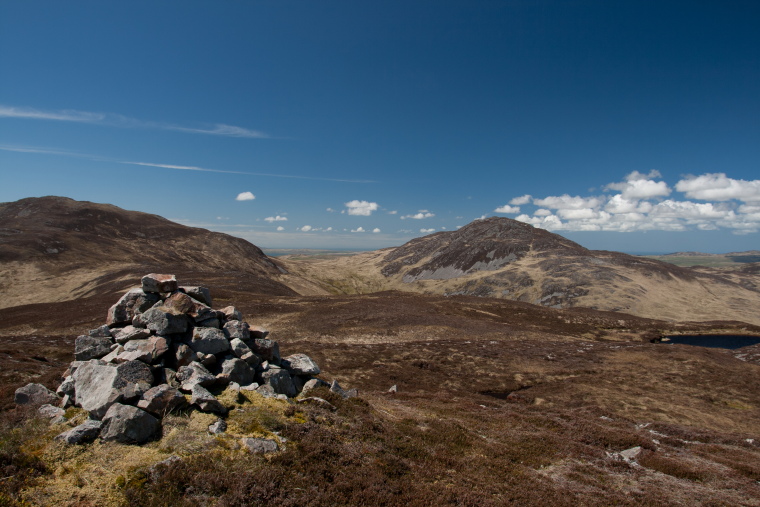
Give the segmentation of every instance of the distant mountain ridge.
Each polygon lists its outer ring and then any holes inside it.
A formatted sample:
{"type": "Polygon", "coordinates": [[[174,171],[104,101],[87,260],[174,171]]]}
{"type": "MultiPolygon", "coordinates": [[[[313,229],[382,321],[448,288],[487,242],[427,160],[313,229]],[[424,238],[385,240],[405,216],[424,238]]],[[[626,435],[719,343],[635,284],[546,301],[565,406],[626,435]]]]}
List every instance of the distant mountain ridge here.
{"type": "Polygon", "coordinates": [[[178,224],[156,215],[122,209],[112,205],[73,200],[65,197],[47,196],[0,204],[0,290],[3,294],[0,308],[24,303],[73,299],[107,290],[120,290],[112,284],[121,279],[127,280],[154,270],[191,273],[234,273],[253,282],[252,290],[276,294],[295,294],[276,279],[284,270],[254,245],[245,240],[224,234],[178,224]],[[32,296],[22,286],[31,282],[41,289],[32,296]]]}
{"type": "MultiPolygon", "coordinates": [[[[754,310],[760,306],[760,293],[756,282],[743,283],[717,272],[703,272],[643,257],[608,251],[592,251],[559,235],[508,218],[495,217],[475,221],[455,231],[445,231],[414,239],[401,246],[339,259],[284,260],[288,269],[313,280],[330,292],[363,293],[384,290],[396,290],[449,295],[470,295],[510,299],[559,308],[578,307],[618,311],[651,318],[675,320],[739,320],[756,323],[760,321],[754,310]]],[[[740,275],[748,279],[757,276],[748,270],[740,275]]]]}

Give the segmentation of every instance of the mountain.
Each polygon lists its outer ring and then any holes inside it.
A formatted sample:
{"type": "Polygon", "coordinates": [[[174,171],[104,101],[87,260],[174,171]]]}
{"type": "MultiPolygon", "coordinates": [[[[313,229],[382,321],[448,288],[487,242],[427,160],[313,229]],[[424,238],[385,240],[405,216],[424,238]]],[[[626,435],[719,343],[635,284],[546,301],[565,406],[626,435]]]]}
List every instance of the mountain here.
{"type": "MultiPolygon", "coordinates": [[[[335,293],[368,292],[391,289],[443,295],[470,295],[503,298],[559,308],[578,307],[622,312],[650,318],[680,321],[736,320],[754,323],[760,322],[755,310],[760,303],[760,291],[756,282],[746,283],[717,271],[703,272],[651,259],[614,252],[589,250],[561,236],[511,219],[495,217],[476,221],[456,231],[437,233],[410,241],[403,246],[366,253],[347,258],[294,260],[283,258],[288,270],[314,280],[327,290],[335,293]]],[[[758,276],[747,270],[746,277],[758,276]]]]}
{"type": "Polygon", "coordinates": [[[60,301],[121,291],[125,283],[134,283],[135,277],[152,271],[182,274],[184,280],[201,280],[213,274],[215,279],[249,286],[252,292],[281,295],[293,295],[293,291],[277,280],[283,270],[257,247],[242,239],[198,228],[183,226],[156,215],[122,209],[112,205],[73,200],[68,198],[49,196],[0,204],[0,294],[0,309],[21,304],[60,301]]]}

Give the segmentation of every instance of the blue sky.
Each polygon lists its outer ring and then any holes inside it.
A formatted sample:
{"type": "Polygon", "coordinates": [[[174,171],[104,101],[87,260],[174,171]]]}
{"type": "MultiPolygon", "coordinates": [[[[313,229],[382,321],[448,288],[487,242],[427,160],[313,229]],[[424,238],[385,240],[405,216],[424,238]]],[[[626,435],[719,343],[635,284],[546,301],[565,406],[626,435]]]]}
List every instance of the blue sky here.
{"type": "Polygon", "coordinates": [[[760,3],[755,1],[400,1],[96,2],[0,2],[0,202],[33,196],[60,195],[158,214],[179,222],[241,236],[262,247],[373,248],[398,245],[429,232],[453,230],[483,216],[507,216],[558,232],[590,248],[640,252],[695,250],[718,252],[760,249],[760,3]]]}

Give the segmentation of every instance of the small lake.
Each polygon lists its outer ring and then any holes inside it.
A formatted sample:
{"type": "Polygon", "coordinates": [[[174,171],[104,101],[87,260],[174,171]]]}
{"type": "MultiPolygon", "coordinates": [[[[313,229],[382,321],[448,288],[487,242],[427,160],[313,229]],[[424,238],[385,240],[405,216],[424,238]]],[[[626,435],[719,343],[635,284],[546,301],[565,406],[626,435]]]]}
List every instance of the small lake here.
{"type": "Polygon", "coordinates": [[[682,344],[706,347],[714,348],[735,349],[760,343],[760,337],[743,335],[676,335],[666,337],[669,341],[662,340],[664,344],[682,344]]]}

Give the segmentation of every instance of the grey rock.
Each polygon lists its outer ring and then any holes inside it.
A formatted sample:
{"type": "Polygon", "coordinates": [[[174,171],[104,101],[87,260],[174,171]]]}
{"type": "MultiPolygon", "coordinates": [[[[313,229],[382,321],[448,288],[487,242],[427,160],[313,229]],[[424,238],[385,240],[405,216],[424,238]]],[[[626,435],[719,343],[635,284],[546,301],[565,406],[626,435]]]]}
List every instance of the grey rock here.
{"type": "Polygon", "coordinates": [[[174,355],[176,362],[177,368],[188,365],[196,359],[196,354],[188,345],[184,344],[173,344],[172,348],[174,351],[174,355]]]}
{"type": "Polygon", "coordinates": [[[103,424],[100,434],[101,440],[133,444],[141,444],[157,436],[161,427],[159,420],[144,410],[132,406],[115,403],[108,410],[103,418],[103,424]]]}
{"type": "Polygon", "coordinates": [[[244,438],[240,441],[246,449],[255,454],[260,454],[276,452],[279,450],[279,446],[274,440],[261,438],[244,438]]]}
{"type": "Polygon", "coordinates": [[[224,324],[224,334],[230,342],[235,339],[245,341],[250,340],[249,324],[238,320],[230,320],[224,324]]]}
{"type": "Polygon", "coordinates": [[[196,320],[196,325],[199,327],[208,327],[212,328],[221,329],[222,327],[221,321],[217,317],[213,317],[205,320],[196,320]]]}
{"type": "Polygon", "coordinates": [[[166,311],[162,307],[154,308],[148,310],[139,316],[140,323],[144,323],[147,328],[159,335],[166,335],[185,332],[188,328],[189,324],[189,317],[183,314],[176,315],[166,311]]]}
{"type": "Polygon", "coordinates": [[[151,334],[150,330],[143,328],[139,328],[132,325],[128,325],[123,328],[117,329],[114,330],[114,338],[116,343],[123,344],[131,340],[147,339],[151,334]]]}
{"type": "Polygon", "coordinates": [[[208,427],[208,432],[211,434],[217,434],[224,433],[227,429],[227,423],[222,419],[217,419],[217,421],[208,427]]]}
{"type": "Polygon", "coordinates": [[[141,399],[137,402],[137,407],[142,409],[161,418],[177,409],[182,407],[186,402],[185,397],[176,389],[166,384],[162,384],[151,388],[143,394],[141,399]]]}
{"type": "Polygon", "coordinates": [[[627,462],[633,462],[638,458],[642,451],[642,447],[638,446],[621,451],[618,453],[623,460],[627,462]]]}
{"type": "Polygon", "coordinates": [[[279,394],[283,394],[289,397],[293,397],[298,394],[293,383],[290,375],[287,370],[269,368],[271,369],[261,374],[264,384],[267,384],[271,386],[275,393],[279,394]]]}
{"type": "Polygon", "coordinates": [[[193,334],[190,346],[194,351],[206,354],[216,354],[230,350],[230,343],[221,330],[214,328],[209,328],[197,327],[193,330],[193,334]]]}
{"type": "Polygon", "coordinates": [[[168,368],[162,367],[164,368],[158,368],[154,373],[157,385],[166,384],[179,390],[180,384],[177,378],[177,373],[174,369],[168,368]]]}
{"type": "Polygon", "coordinates": [[[257,326],[249,326],[249,333],[252,339],[263,339],[268,337],[269,331],[261,327],[257,326]]]}
{"type": "Polygon", "coordinates": [[[258,383],[254,382],[253,383],[246,385],[244,385],[240,386],[240,390],[245,391],[253,391],[257,390],[260,386],[258,383]]]}
{"type": "Polygon", "coordinates": [[[97,420],[89,419],[87,421],[71,429],[56,436],[54,440],[62,441],[68,444],[82,444],[94,441],[98,436],[102,426],[102,422],[97,420]]]}
{"type": "Polygon", "coordinates": [[[117,376],[116,366],[102,365],[94,361],[85,363],[78,367],[73,376],[75,384],[76,400],[77,405],[86,410],[96,419],[101,419],[112,404],[122,399],[123,395],[112,388],[117,376]]]}
{"type": "Polygon", "coordinates": [[[191,394],[191,403],[197,406],[201,411],[225,414],[227,411],[225,407],[206,389],[198,384],[193,386],[191,394]]]}
{"type": "Polygon", "coordinates": [[[320,373],[320,369],[316,363],[308,356],[306,354],[298,353],[289,356],[281,360],[281,365],[295,375],[317,375],[320,373]]]}
{"type": "Polygon", "coordinates": [[[88,335],[94,337],[102,337],[111,338],[112,336],[111,330],[108,325],[104,325],[97,328],[93,329],[88,332],[88,335]]]}
{"type": "Polygon", "coordinates": [[[69,376],[65,377],[62,383],[57,387],[56,394],[61,397],[67,395],[74,396],[75,390],[74,381],[73,377],[69,375],[69,376]]]}
{"type": "Polygon", "coordinates": [[[216,378],[199,362],[193,362],[186,366],[180,367],[177,373],[177,381],[180,382],[180,388],[184,391],[191,391],[195,385],[208,386],[212,385],[216,382],[216,378]]]}
{"type": "Polygon", "coordinates": [[[117,362],[118,356],[124,352],[124,347],[120,345],[115,345],[111,352],[105,356],[102,357],[101,360],[106,363],[113,363],[117,362]]]}
{"type": "Polygon", "coordinates": [[[14,401],[17,405],[29,405],[34,406],[48,404],[59,403],[59,398],[55,393],[43,385],[38,383],[30,383],[15,390],[14,401]]]}
{"type": "Polygon", "coordinates": [[[159,358],[169,350],[169,344],[166,338],[162,336],[152,336],[147,339],[132,340],[124,344],[124,352],[118,355],[117,362],[136,360],[151,364],[155,363],[159,358]]]}
{"type": "Polygon", "coordinates": [[[274,390],[272,386],[268,384],[265,384],[255,388],[255,391],[262,396],[266,398],[273,398],[277,397],[277,393],[274,390]]]}
{"type": "Polygon", "coordinates": [[[122,296],[117,303],[110,307],[107,314],[106,323],[109,327],[114,327],[131,323],[135,316],[145,311],[155,304],[159,299],[158,295],[154,294],[147,294],[140,289],[132,289],[122,296]]]}
{"type": "Polygon", "coordinates": [[[388,393],[392,393],[393,394],[397,393],[398,389],[397,385],[395,384],[389,388],[388,393]]]}
{"type": "Polygon", "coordinates": [[[352,388],[343,392],[345,392],[345,397],[348,398],[355,398],[359,396],[359,390],[356,388],[352,388]]]}
{"type": "Polygon", "coordinates": [[[81,335],[75,339],[75,359],[78,361],[85,361],[103,357],[111,352],[112,338],[108,337],[94,337],[87,335],[81,335]]]}
{"type": "Polygon", "coordinates": [[[237,358],[233,358],[227,359],[222,363],[222,370],[221,374],[230,382],[234,382],[240,385],[247,385],[253,382],[255,375],[255,371],[244,360],[237,358]]]}
{"type": "Polygon", "coordinates": [[[238,338],[234,338],[230,340],[230,346],[233,353],[238,357],[242,359],[246,354],[252,354],[252,351],[244,341],[238,338]]]}
{"type": "Polygon", "coordinates": [[[318,387],[329,387],[330,384],[320,379],[311,379],[306,382],[301,390],[301,394],[304,394],[318,387]]]}
{"type": "Polygon", "coordinates": [[[178,287],[177,281],[174,275],[161,274],[151,273],[141,278],[142,286],[142,290],[147,293],[163,293],[176,291],[178,287]]]}
{"type": "Polygon", "coordinates": [[[49,419],[53,419],[60,416],[64,415],[66,412],[62,409],[49,404],[46,404],[39,407],[38,412],[41,416],[49,419]]]}
{"type": "Polygon", "coordinates": [[[179,288],[194,299],[210,307],[212,306],[212,300],[211,295],[209,289],[205,287],[195,286],[184,286],[179,288]]]}
{"type": "Polygon", "coordinates": [[[340,395],[344,398],[348,397],[347,393],[343,390],[337,381],[338,380],[333,380],[333,381],[330,386],[330,391],[336,393],[340,395]]]}
{"type": "Polygon", "coordinates": [[[280,360],[280,354],[277,342],[263,338],[258,338],[249,342],[254,353],[259,356],[262,360],[277,364],[280,360]]]}
{"type": "Polygon", "coordinates": [[[242,313],[237,310],[234,306],[228,306],[219,310],[225,317],[226,321],[232,321],[234,320],[239,321],[243,321],[242,313]]]}
{"type": "Polygon", "coordinates": [[[217,357],[213,354],[206,354],[199,352],[197,352],[198,361],[202,363],[205,367],[211,367],[217,363],[217,357]]]}

